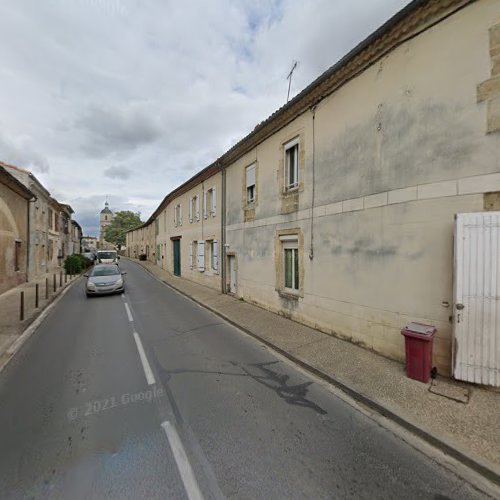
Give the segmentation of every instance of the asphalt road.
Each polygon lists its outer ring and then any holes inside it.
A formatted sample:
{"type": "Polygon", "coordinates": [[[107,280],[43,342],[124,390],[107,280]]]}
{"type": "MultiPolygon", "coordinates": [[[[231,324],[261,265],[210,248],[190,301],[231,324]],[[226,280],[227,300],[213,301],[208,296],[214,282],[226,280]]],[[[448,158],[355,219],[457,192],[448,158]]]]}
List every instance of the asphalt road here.
{"type": "Polygon", "coordinates": [[[475,489],[410,446],[325,388],[277,357],[263,345],[154,279],[136,263],[124,262],[120,265],[126,272],[126,294],[86,299],[82,280],[71,288],[0,376],[0,498],[141,498],[235,498],[242,499],[411,498],[434,499],[483,498],[475,489]]]}

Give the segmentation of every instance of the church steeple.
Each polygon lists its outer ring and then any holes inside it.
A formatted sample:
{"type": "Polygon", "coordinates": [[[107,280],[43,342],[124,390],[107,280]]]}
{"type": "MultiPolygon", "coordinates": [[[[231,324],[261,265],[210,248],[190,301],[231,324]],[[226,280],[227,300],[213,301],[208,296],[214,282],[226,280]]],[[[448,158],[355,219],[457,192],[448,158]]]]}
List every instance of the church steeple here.
{"type": "Polygon", "coordinates": [[[109,208],[109,204],[106,200],[105,205],[104,209],[99,213],[104,214],[110,214],[112,213],[110,209],[109,208]]]}
{"type": "Polygon", "coordinates": [[[113,245],[105,241],[104,235],[105,233],[106,227],[110,225],[112,220],[113,220],[114,216],[113,212],[110,210],[108,201],[106,199],[104,208],[100,212],[100,231],[99,240],[101,249],[113,248],[113,245]]]}

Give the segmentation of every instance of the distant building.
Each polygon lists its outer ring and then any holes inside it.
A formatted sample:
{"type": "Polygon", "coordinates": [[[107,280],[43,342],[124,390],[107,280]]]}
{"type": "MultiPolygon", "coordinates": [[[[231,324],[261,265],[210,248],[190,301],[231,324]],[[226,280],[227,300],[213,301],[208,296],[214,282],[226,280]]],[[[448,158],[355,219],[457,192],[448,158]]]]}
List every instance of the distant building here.
{"type": "Polygon", "coordinates": [[[23,168],[0,161],[0,166],[4,168],[8,173],[34,194],[34,200],[29,206],[28,264],[27,277],[29,281],[36,277],[42,276],[46,273],[58,270],[66,256],[72,254],[74,246],[72,242],[71,227],[73,210],[70,205],[61,203],[54,199],[32,172],[23,168]]]}
{"type": "Polygon", "coordinates": [[[79,223],[71,219],[70,242],[70,248],[69,250],[70,254],[79,254],[82,252],[81,247],[82,234],[82,229],[79,223]]]}
{"type": "Polygon", "coordinates": [[[104,209],[100,213],[100,222],[99,247],[101,249],[114,249],[115,245],[111,243],[106,241],[104,236],[106,228],[110,225],[114,217],[113,212],[109,209],[109,205],[106,200],[104,209]]]}
{"type": "Polygon", "coordinates": [[[90,236],[83,236],[81,241],[82,251],[83,252],[95,252],[97,249],[98,244],[98,240],[96,237],[90,236]]]}

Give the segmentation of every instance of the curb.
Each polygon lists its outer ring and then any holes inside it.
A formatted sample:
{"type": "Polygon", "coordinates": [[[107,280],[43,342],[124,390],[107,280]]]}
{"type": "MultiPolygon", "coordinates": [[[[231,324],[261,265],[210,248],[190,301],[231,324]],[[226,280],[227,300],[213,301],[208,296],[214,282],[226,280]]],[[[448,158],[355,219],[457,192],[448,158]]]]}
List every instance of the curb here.
{"type": "Polygon", "coordinates": [[[155,275],[152,271],[138,261],[128,259],[132,262],[136,262],[152,276],[161,283],[220,317],[230,324],[236,327],[307,371],[338,388],[354,400],[375,411],[384,417],[393,421],[397,424],[481,475],[496,485],[500,487],[500,472],[493,466],[477,457],[471,457],[469,452],[463,451],[445,440],[437,436],[428,430],[411,421],[375,400],[317,368],[310,365],[237,323],[223,313],[193,297],[155,275]]]}
{"type": "Polygon", "coordinates": [[[23,346],[49,314],[52,310],[75,283],[78,282],[81,277],[81,275],[72,282],[65,286],[65,288],[49,301],[45,307],[40,313],[27,327],[23,332],[9,347],[4,354],[8,358],[1,362],[0,360],[0,374],[15,356],[15,355],[23,346]]]}

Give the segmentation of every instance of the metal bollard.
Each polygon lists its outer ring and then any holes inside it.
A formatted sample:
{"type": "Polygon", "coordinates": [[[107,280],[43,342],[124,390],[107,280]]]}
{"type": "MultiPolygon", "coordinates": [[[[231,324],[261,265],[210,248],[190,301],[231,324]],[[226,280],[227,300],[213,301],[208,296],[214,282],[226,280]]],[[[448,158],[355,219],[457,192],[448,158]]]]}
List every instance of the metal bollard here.
{"type": "Polygon", "coordinates": [[[21,291],[20,294],[20,321],[23,321],[24,319],[24,291],[21,291]]]}
{"type": "Polygon", "coordinates": [[[40,284],[36,283],[35,288],[35,308],[38,308],[39,306],[39,285],[40,284]]]}
{"type": "Polygon", "coordinates": [[[54,272],[53,277],[53,291],[56,292],[56,275],[54,272]]]}
{"type": "Polygon", "coordinates": [[[46,277],[46,281],[45,294],[45,299],[48,300],[49,294],[49,281],[48,277],[46,277]]]}

